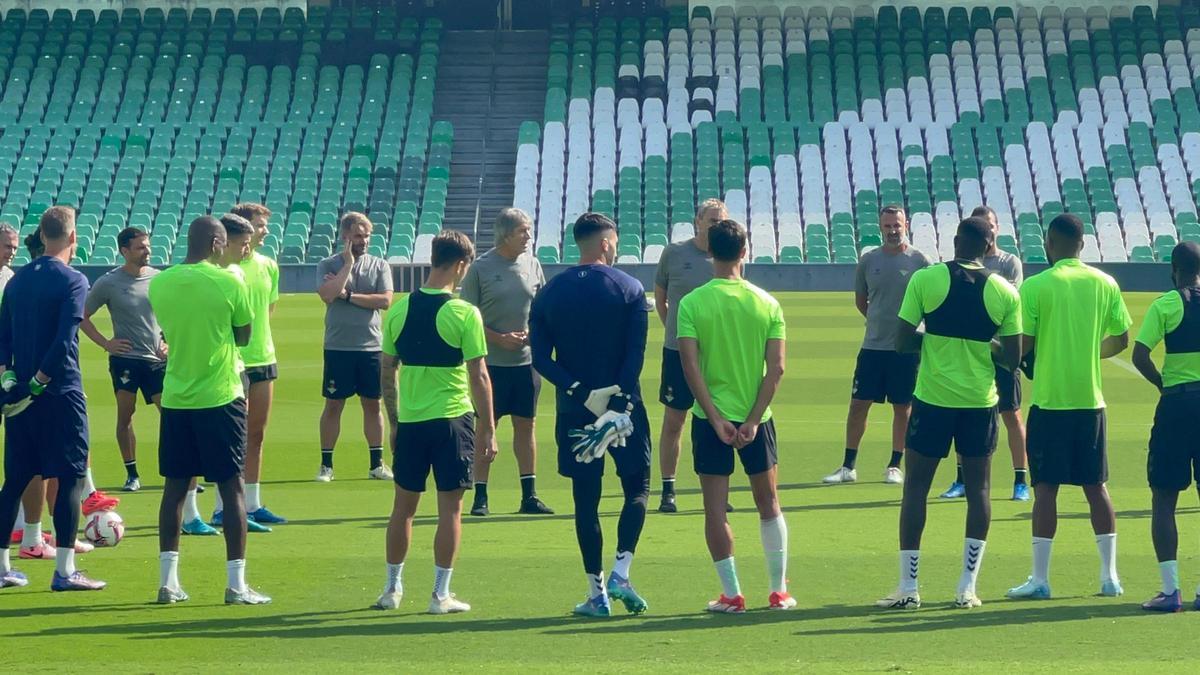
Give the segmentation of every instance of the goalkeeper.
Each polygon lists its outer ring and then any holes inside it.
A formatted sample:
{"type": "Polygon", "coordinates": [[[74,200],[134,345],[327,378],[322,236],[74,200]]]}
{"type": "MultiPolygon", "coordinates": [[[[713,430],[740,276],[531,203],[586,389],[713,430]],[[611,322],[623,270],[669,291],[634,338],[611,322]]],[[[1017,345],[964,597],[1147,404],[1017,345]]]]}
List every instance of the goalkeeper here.
{"type": "Polygon", "coordinates": [[[589,585],[589,598],[575,608],[576,615],[609,616],[610,597],[622,601],[629,612],[642,613],[648,607],[629,582],[630,568],[644,522],[648,498],[651,449],[649,425],[639,386],[646,344],[649,306],[642,285],[632,277],[611,267],[616,257],[617,236],[615,223],[601,214],[586,213],[574,223],[573,235],[579,249],[580,264],[558,274],[537,294],[531,306],[530,341],[534,368],[557,388],[556,438],[559,474],[572,479],[576,532],[589,585]],[[612,456],[625,496],[618,524],[616,558],[606,585],[601,563],[603,540],[598,511],[606,453],[612,456]]]}
{"type": "Polygon", "coordinates": [[[746,604],[740,588],[733,558],[733,534],[726,517],[729,483],[737,453],[749,481],[760,520],[760,530],[770,585],[768,605],[771,609],[791,610],[796,604],[786,587],[787,529],[777,498],[776,482],[777,448],[775,430],[769,405],[782,379],[785,359],[785,325],[780,305],[771,295],[741,278],[742,262],[747,252],[747,236],[742,224],[726,219],[709,228],[709,247],[713,257],[714,279],[683,297],[678,308],[678,339],[684,374],[695,399],[691,434],[695,467],[703,492],[706,540],[722,586],[721,596],[706,607],[711,612],[744,613],[746,604]]]}

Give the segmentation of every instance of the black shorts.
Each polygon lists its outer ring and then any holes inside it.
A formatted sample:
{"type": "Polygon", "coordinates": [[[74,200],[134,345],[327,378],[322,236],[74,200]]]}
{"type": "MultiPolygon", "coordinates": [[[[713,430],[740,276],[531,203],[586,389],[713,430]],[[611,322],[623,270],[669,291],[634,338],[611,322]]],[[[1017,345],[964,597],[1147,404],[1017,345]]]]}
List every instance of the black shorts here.
{"type": "Polygon", "coordinates": [[[573,429],[579,429],[595,421],[595,417],[589,412],[576,410],[579,404],[559,400],[555,424],[555,438],[558,451],[558,470],[560,475],[570,478],[583,478],[591,475],[602,476],[607,458],[611,457],[616,466],[617,476],[636,476],[639,472],[649,471],[652,450],[648,418],[644,404],[638,403],[631,414],[634,429],[625,446],[609,448],[605,456],[586,464],[577,462],[571,448],[573,441],[568,433],[573,429]]]}
{"type": "Polygon", "coordinates": [[[167,362],[117,356],[109,356],[109,370],[114,391],[122,391],[136,394],[140,391],[146,404],[153,403],[153,398],[162,394],[167,362]]]}
{"type": "Polygon", "coordinates": [[[393,458],[394,482],[402,488],[412,492],[424,492],[428,475],[432,469],[436,489],[441,492],[472,488],[473,479],[475,413],[468,413],[456,418],[446,418],[415,422],[402,422],[397,425],[393,458]]]}
{"type": "Polygon", "coordinates": [[[249,384],[253,384],[277,380],[278,378],[278,371],[277,364],[268,364],[259,366],[248,366],[244,371],[249,384]]]}
{"type": "Polygon", "coordinates": [[[508,367],[496,366],[487,366],[492,385],[493,409],[495,420],[507,415],[525,418],[535,418],[541,386],[541,378],[530,365],[508,367]]]}
{"type": "Polygon", "coordinates": [[[687,411],[694,405],[694,397],[686,380],[682,365],[680,351],[664,348],[662,358],[659,398],[659,402],[669,408],[676,410],[687,411]]]}
{"type": "Polygon", "coordinates": [[[1097,485],[1108,481],[1108,472],[1106,441],[1106,415],[1104,409],[1072,410],[1044,410],[1034,405],[1029,412],[1026,443],[1032,484],[1044,483],[1058,485],[1097,485]]]}
{"type": "Polygon", "coordinates": [[[381,378],[381,352],[325,350],[322,393],[326,399],[343,400],[356,395],[362,398],[379,399],[382,393],[381,378]]]}
{"type": "Polygon", "coordinates": [[[998,410],[1002,412],[1008,412],[1020,410],[1022,401],[1022,392],[1021,377],[1019,371],[1011,371],[999,366],[995,366],[995,383],[999,397],[998,410]]]}
{"type": "Polygon", "coordinates": [[[907,405],[912,403],[919,363],[919,355],[882,350],[860,349],[857,358],[852,391],[852,398],[856,400],[868,400],[877,403],[888,402],[899,405],[907,405]]]}
{"type": "Polygon", "coordinates": [[[966,457],[989,457],[996,448],[998,435],[997,408],[951,408],[929,404],[914,398],[906,434],[906,448],[927,457],[941,459],[949,456],[951,444],[959,455],[966,457]]]}
{"type": "Polygon", "coordinates": [[[20,414],[5,418],[5,476],[11,477],[40,475],[44,478],[77,477],[86,474],[89,449],[89,435],[86,400],[82,390],[60,393],[42,393],[20,414]]]}
{"type": "MultiPolygon", "coordinates": [[[[708,420],[693,416],[691,428],[692,448],[694,467],[696,474],[726,476],[732,475],[734,468],[734,447],[723,443],[708,420]]],[[[754,442],[736,451],[746,475],[751,476],[767,471],[778,464],[778,457],[776,435],[772,419],[760,424],[754,442]]],[[[741,422],[733,422],[736,428],[741,422]]]]}
{"type": "Polygon", "coordinates": [[[1196,437],[1196,422],[1200,417],[1200,391],[1162,395],[1157,406],[1150,437],[1147,464],[1148,481],[1151,488],[1182,491],[1188,488],[1193,478],[1200,484],[1200,444],[1196,437]]]}
{"type": "Polygon", "coordinates": [[[189,479],[194,476],[203,476],[207,482],[220,483],[242,474],[246,444],[246,426],[247,408],[245,399],[239,398],[223,406],[200,409],[162,409],[160,425],[159,454],[159,472],[162,477],[174,479],[189,479]]]}

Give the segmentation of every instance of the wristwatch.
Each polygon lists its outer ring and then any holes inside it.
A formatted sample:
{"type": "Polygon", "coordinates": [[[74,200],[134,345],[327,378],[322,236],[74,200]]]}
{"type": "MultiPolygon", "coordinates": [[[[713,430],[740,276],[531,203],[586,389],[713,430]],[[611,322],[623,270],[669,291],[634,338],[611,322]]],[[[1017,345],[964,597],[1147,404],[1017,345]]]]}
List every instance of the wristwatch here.
{"type": "Polygon", "coordinates": [[[344,300],[349,303],[351,299],[353,294],[351,289],[350,288],[346,288],[347,289],[344,289],[345,296],[344,300]]]}

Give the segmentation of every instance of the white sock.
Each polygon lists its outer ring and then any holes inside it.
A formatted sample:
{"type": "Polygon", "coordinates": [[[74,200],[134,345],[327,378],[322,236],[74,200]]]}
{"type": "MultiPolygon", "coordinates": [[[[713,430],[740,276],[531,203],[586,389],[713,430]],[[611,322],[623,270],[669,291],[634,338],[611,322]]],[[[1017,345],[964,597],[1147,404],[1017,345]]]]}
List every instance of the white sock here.
{"type": "Polygon", "coordinates": [[[251,513],[258,510],[262,505],[260,499],[260,483],[247,483],[245,486],[245,500],[247,513],[251,513]]]}
{"type": "Polygon", "coordinates": [[[978,575],[981,567],[986,545],[986,541],[968,537],[964,541],[963,558],[963,567],[958,588],[958,593],[975,592],[978,575]]]}
{"type": "Polygon", "coordinates": [[[589,597],[593,598],[601,596],[607,596],[604,581],[604,573],[602,571],[596,574],[587,573],[589,588],[589,597]]]}
{"type": "Polygon", "coordinates": [[[84,488],[82,494],[83,498],[85,499],[96,491],[91,468],[88,467],[83,480],[84,488]]]}
{"type": "Polygon", "coordinates": [[[443,600],[449,597],[450,593],[450,584],[452,573],[452,568],[445,568],[435,565],[435,580],[434,595],[438,600],[443,600]]]}
{"type": "Polygon", "coordinates": [[[19,503],[17,515],[12,525],[14,530],[20,530],[25,520],[25,513],[23,505],[19,503]]]}
{"type": "Polygon", "coordinates": [[[633,552],[627,551],[619,551],[615,557],[612,573],[628,580],[633,559],[633,552]]]}
{"type": "Polygon", "coordinates": [[[73,545],[66,547],[58,547],[56,550],[56,570],[59,575],[63,577],[68,577],[76,572],[75,563],[75,553],[73,545]]]}
{"type": "Polygon", "coordinates": [[[214,513],[221,512],[223,511],[223,501],[220,490],[219,488],[214,486],[213,491],[215,493],[214,504],[214,513]]]}
{"type": "Polygon", "coordinates": [[[198,508],[198,495],[196,489],[190,489],[187,493],[184,502],[182,517],[183,523],[188,523],[202,518],[198,508]]]}
{"type": "Polygon", "coordinates": [[[159,556],[160,562],[160,587],[164,587],[179,591],[180,587],[178,576],[178,569],[179,551],[162,551],[159,556]]]}
{"type": "Polygon", "coordinates": [[[24,523],[21,546],[23,548],[31,548],[41,543],[42,534],[41,521],[34,523],[24,523]]]}
{"type": "Polygon", "coordinates": [[[899,557],[899,569],[900,575],[899,590],[903,592],[916,592],[918,588],[919,558],[920,554],[919,550],[901,550],[899,557]]]}
{"type": "Polygon", "coordinates": [[[722,587],[722,594],[728,598],[734,598],[741,594],[740,586],[737,575],[734,556],[714,562],[722,587]]]}
{"type": "Polygon", "coordinates": [[[385,586],[385,592],[393,592],[402,593],[402,575],[404,562],[396,564],[387,563],[387,582],[385,586]]]}
{"type": "Polygon", "coordinates": [[[1119,581],[1116,564],[1117,542],[1116,543],[1117,533],[1113,533],[1096,535],[1096,540],[1097,546],[1100,556],[1100,571],[1101,581],[1119,581]]]}
{"type": "Polygon", "coordinates": [[[0,573],[7,573],[11,570],[10,551],[8,548],[0,549],[0,573]]]}
{"type": "Polygon", "coordinates": [[[772,520],[760,520],[760,534],[765,556],[770,588],[772,592],[786,593],[787,542],[788,532],[784,518],[781,513],[772,520]]]}
{"type": "Polygon", "coordinates": [[[246,562],[243,558],[238,560],[227,560],[227,587],[235,591],[242,591],[246,589],[245,576],[245,572],[246,562]]]}
{"type": "Polygon", "coordinates": [[[1053,538],[1035,537],[1033,539],[1033,564],[1032,577],[1033,581],[1041,583],[1048,583],[1051,552],[1053,538]]]}
{"type": "Polygon", "coordinates": [[[1178,561],[1174,560],[1159,562],[1160,573],[1162,581],[1162,594],[1170,595],[1178,591],[1180,587],[1179,584],[1178,561]]]}

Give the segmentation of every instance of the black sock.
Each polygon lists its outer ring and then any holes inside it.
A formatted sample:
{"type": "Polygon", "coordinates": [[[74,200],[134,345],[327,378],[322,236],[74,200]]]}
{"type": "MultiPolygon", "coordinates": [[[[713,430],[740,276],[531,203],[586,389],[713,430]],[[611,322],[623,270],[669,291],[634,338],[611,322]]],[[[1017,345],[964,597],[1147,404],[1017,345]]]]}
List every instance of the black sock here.
{"type": "Polygon", "coordinates": [[[321,453],[322,457],[321,462],[321,466],[333,469],[333,454],[334,450],[331,448],[326,449],[322,448],[321,453]]]}
{"type": "Polygon", "coordinates": [[[854,469],[857,456],[859,450],[852,448],[845,448],[844,455],[843,467],[847,469],[854,469]]]}
{"type": "Polygon", "coordinates": [[[475,493],[474,504],[486,504],[488,500],[487,489],[487,482],[475,482],[474,487],[475,493]]]}
{"type": "Polygon", "coordinates": [[[376,446],[374,447],[369,447],[370,459],[370,469],[374,470],[382,465],[382,454],[383,450],[381,446],[376,446]]]}
{"type": "Polygon", "coordinates": [[[124,463],[127,473],[127,479],[134,479],[139,478],[139,474],[137,470],[136,460],[132,460],[124,463]]]}
{"type": "Polygon", "coordinates": [[[664,478],[662,482],[662,496],[665,497],[669,495],[674,497],[675,493],[675,478],[664,478]]]}
{"type": "Polygon", "coordinates": [[[535,474],[528,474],[526,475],[521,475],[520,480],[522,492],[522,501],[528,501],[536,496],[535,483],[535,474]]]}
{"type": "Polygon", "coordinates": [[[1022,469],[1015,469],[1014,485],[1026,484],[1027,482],[1028,469],[1022,469]]]}
{"type": "Polygon", "coordinates": [[[889,461],[888,468],[899,468],[903,455],[903,451],[899,450],[893,450],[889,461]]]}
{"type": "Polygon", "coordinates": [[[963,476],[963,470],[961,464],[956,464],[956,477],[955,481],[960,484],[964,483],[963,476]]]}

